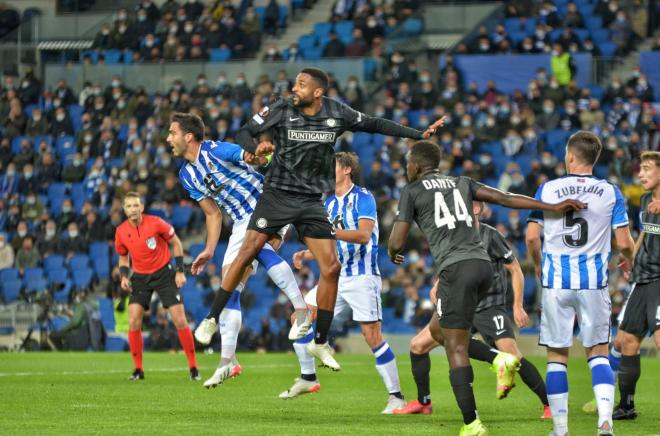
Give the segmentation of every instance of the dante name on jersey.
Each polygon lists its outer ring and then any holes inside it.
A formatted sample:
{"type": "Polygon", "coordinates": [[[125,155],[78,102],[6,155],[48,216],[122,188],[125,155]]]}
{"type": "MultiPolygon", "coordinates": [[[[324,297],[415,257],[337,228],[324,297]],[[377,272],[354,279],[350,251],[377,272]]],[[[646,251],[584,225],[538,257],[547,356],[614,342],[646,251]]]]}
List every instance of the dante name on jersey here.
{"type": "Polygon", "coordinates": [[[348,277],[360,275],[380,275],[378,267],[378,238],[379,232],[375,200],[372,194],[364,188],[354,185],[347,194],[341,197],[333,195],[326,200],[325,205],[333,222],[340,223],[345,230],[358,230],[359,219],[369,219],[374,221],[374,225],[369,243],[364,245],[337,240],[337,245],[340,263],[342,264],[341,275],[348,277]]]}
{"type": "Polygon", "coordinates": [[[557,203],[567,198],[577,199],[587,204],[589,208],[578,211],[571,211],[564,214],[545,213],[538,211],[531,212],[529,220],[544,225],[544,239],[542,257],[542,284],[544,288],[565,289],[600,289],[608,285],[608,265],[611,254],[611,229],[629,225],[623,197],[619,189],[606,181],[590,176],[568,175],[559,179],[550,181],[540,186],[535,199],[550,203],[557,203]]]}
{"type": "Polygon", "coordinates": [[[179,177],[182,184],[189,193],[193,200],[198,201],[204,198],[211,198],[236,222],[248,218],[252,213],[261,194],[264,177],[242,160],[243,151],[238,145],[225,142],[203,141],[200,147],[199,154],[194,162],[187,162],[180,170],[179,177]]]}

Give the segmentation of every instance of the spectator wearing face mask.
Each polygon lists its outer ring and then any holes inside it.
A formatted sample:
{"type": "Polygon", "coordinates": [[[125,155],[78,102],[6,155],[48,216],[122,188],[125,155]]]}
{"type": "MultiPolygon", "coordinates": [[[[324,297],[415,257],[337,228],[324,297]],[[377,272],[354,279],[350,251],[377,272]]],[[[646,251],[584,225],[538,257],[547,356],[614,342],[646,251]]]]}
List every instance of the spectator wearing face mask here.
{"type": "Polygon", "coordinates": [[[26,268],[33,268],[38,266],[41,260],[40,254],[36,248],[33,243],[33,239],[31,236],[27,236],[22,240],[21,248],[17,252],[15,261],[16,269],[17,267],[22,275],[26,268]]]}
{"type": "Polygon", "coordinates": [[[55,222],[50,218],[46,223],[44,232],[40,234],[37,240],[37,248],[43,256],[47,256],[51,254],[56,253],[58,248],[59,242],[57,231],[57,226],[55,222]]]}
{"type": "Polygon", "coordinates": [[[5,173],[0,175],[0,197],[6,199],[10,197],[13,193],[17,191],[19,182],[19,177],[16,172],[16,167],[15,163],[11,162],[7,165],[5,173]]]}
{"type": "Polygon", "coordinates": [[[109,23],[103,23],[100,30],[96,33],[91,49],[105,50],[109,49],[113,47],[113,43],[111,35],[111,29],[109,23]]]}
{"type": "Polygon", "coordinates": [[[34,137],[37,136],[45,135],[49,133],[49,127],[47,119],[43,115],[42,110],[38,108],[34,108],[32,112],[31,116],[27,123],[25,133],[28,136],[34,137]]]}
{"type": "Polygon", "coordinates": [[[546,99],[543,104],[543,111],[540,115],[536,117],[536,123],[537,127],[541,129],[546,131],[555,129],[559,126],[560,117],[559,113],[557,113],[555,109],[555,105],[554,101],[550,99],[546,99]]]}
{"type": "Polygon", "coordinates": [[[69,164],[65,165],[62,171],[62,181],[70,183],[74,183],[81,182],[85,175],[85,168],[82,161],[82,156],[80,153],[76,153],[72,159],[69,164]]]}
{"type": "Polygon", "coordinates": [[[23,219],[30,221],[35,221],[41,216],[45,209],[43,204],[37,195],[35,191],[31,191],[25,196],[25,201],[22,205],[21,212],[23,219]]]}
{"type": "Polygon", "coordinates": [[[0,233],[0,270],[13,267],[15,259],[15,254],[13,249],[11,245],[7,243],[6,236],[4,233],[0,233]]]}
{"type": "Polygon", "coordinates": [[[74,222],[70,222],[67,227],[67,231],[65,237],[61,239],[58,250],[60,254],[70,257],[77,253],[82,253],[87,252],[87,243],[83,237],[79,233],[78,225],[74,222]]]}
{"type": "Polygon", "coordinates": [[[23,168],[22,176],[20,180],[19,179],[18,192],[21,194],[26,194],[32,191],[36,192],[39,188],[39,182],[37,178],[34,173],[34,168],[32,164],[28,162],[23,168]]]}
{"type": "Polygon", "coordinates": [[[51,122],[50,132],[54,137],[65,136],[72,136],[74,133],[73,125],[70,117],[67,110],[63,107],[59,106],[55,111],[55,114],[51,122]]]}
{"type": "Polygon", "coordinates": [[[60,214],[57,220],[58,224],[58,229],[60,232],[65,230],[70,223],[75,221],[77,217],[71,199],[65,198],[62,203],[61,208],[60,214]]]}

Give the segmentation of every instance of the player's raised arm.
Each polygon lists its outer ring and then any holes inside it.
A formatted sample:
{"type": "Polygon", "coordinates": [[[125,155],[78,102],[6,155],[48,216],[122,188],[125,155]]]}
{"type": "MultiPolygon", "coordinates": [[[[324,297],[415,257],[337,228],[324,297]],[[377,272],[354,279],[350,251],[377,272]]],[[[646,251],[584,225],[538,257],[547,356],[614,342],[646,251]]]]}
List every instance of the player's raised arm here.
{"type": "Polygon", "coordinates": [[[222,220],[222,214],[218,206],[212,198],[205,198],[199,201],[199,204],[205,214],[206,220],[207,236],[206,245],[204,249],[194,261],[191,268],[191,272],[195,275],[201,273],[208,262],[213,256],[219,239],[221,234],[222,220]]]}
{"type": "Polygon", "coordinates": [[[443,117],[423,131],[408,127],[402,125],[393,121],[383,118],[373,117],[354,110],[347,106],[345,107],[345,118],[352,121],[350,128],[351,131],[360,131],[370,133],[378,133],[390,136],[417,139],[428,139],[436,130],[444,125],[447,117],[443,117]]]}
{"type": "Polygon", "coordinates": [[[474,194],[475,200],[483,201],[494,204],[498,204],[509,208],[520,209],[529,209],[540,210],[549,212],[562,213],[572,210],[578,210],[587,208],[586,204],[574,199],[568,199],[556,204],[551,204],[540,201],[528,196],[510,193],[506,193],[494,188],[481,184],[474,194]]]}
{"type": "Polygon", "coordinates": [[[257,144],[254,139],[258,137],[261,142],[260,134],[264,133],[280,122],[284,112],[285,102],[282,100],[278,100],[271,106],[264,107],[259,113],[254,115],[251,119],[240,128],[236,135],[236,142],[245,150],[254,155],[261,154],[266,154],[264,150],[258,150],[257,144]]]}

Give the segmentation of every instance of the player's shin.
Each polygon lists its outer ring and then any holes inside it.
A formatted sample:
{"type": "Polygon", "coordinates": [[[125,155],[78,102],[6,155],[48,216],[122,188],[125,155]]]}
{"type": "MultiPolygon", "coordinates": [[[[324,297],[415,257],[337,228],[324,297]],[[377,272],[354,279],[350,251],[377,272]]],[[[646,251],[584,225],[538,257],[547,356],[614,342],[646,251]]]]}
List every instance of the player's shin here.
{"type": "Polygon", "coordinates": [[[462,414],[463,418],[465,424],[469,424],[476,420],[478,416],[474,394],[472,386],[474,379],[473,370],[471,366],[464,366],[450,369],[450,382],[457,402],[462,414]]]}
{"type": "Polygon", "coordinates": [[[497,356],[498,352],[487,345],[485,343],[475,339],[471,338],[468,348],[468,354],[471,359],[492,363],[497,356]]]}
{"type": "Polygon", "coordinates": [[[398,398],[402,399],[403,397],[400,391],[400,384],[395,355],[386,341],[385,341],[372,350],[372,351],[376,359],[376,368],[384,382],[389,394],[393,395],[398,398]]]}
{"type": "Polygon", "coordinates": [[[641,372],[640,355],[630,356],[623,355],[621,361],[618,372],[620,396],[620,407],[627,410],[635,408],[634,399],[637,381],[639,380],[641,372]]]}
{"type": "Polygon", "coordinates": [[[242,317],[240,303],[240,292],[235,291],[227,305],[220,315],[218,328],[221,336],[221,358],[219,367],[232,363],[236,363],[236,359],[235,355],[237,343],[242,321],[242,317]]]}
{"type": "Polygon", "coordinates": [[[429,376],[431,367],[431,361],[429,353],[420,354],[416,354],[411,351],[410,355],[412,371],[414,380],[417,387],[418,397],[419,404],[426,405],[431,403],[430,384],[429,376]]]}
{"type": "Polygon", "coordinates": [[[599,418],[598,423],[599,428],[605,422],[609,422],[611,429],[614,397],[615,392],[614,383],[614,376],[608,360],[606,356],[593,356],[588,362],[592,375],[592,384],[597,406],[599,418]]]}
{"type": "Polygon", "coordinates": [[[536,367],[529,361],[523,357],[521,360],[521,366],[519,372],[520,377],[524,383],[528,386],[529,389],[537,395],[544,406],[548,406],[548,398],[545,384],[541,375],[536,367]]]}
{"type": "Polygon", "coordinates": [[[293,272],[290,267],[273,249],[270,244],[266,244],[257,256],[257,260],[266,268],[268,275],[273,281],[287,296],[296,310],[307,310],[307,306],[300,291],[293,272]]]}
{"type": "Polygon", "coordinates": [[[563,436],[568,433],[568,389],[567,368],[565,364],[557,362],[548,362],[546,377],[546,384],[548,399],[552,414],[555,434],[563,436]]]}
{"type": "Polygon", "coordinates": [[[314,331],[312,326],[307,335],[300,339],[296,340],[293,344],[293,346],[299,361],[301,369],[301,379],[308,381],[314,381],[317,379],[316,374],[315,362],[314,358],[307,350],[307,345],[314,339],[314,331]]]}

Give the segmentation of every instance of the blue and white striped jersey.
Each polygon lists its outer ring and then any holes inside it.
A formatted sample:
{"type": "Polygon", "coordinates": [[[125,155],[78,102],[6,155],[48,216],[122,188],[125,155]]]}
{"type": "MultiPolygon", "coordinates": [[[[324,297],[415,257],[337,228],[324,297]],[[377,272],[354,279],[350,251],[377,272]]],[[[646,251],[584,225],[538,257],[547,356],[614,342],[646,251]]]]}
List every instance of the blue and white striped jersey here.
{"type": "Polygon", "coordinates": [[[333,222],[337,219],[343,223],[343,228],[347,230],[357,230],[359,219],[369,219],[375,222],[370,242],[364,245],[337,240],[337,245],[340,263],[342,264],[341,275],[349,277],[361,275],[380,275],[378,267],[378,242],[379,232],[375,199],[367,189],[355,185],[342,197],[332,195],[325,201],[325,205],[333,222]]]}
{"type": "Polygon", "coordinates": [[[179,171],[179,179],[194,201],[200,201],[205,198],[211,198],[215,200],[219,207],[223,210],[236,222],[250,217],[262,192],[264,177],[242,160],[243,152],[240,146],[231,143],[207,140],[202,142],[195,162],[186,162],[179,171]]]}
{"type": "Polygon", "coordinates": [[[591,176],[569,174],[561,178],[547,182],[540,186],[536,194],[536,199],[549,203],[557,203],[567,199],[577,199],[587,204],[589,208],[579,211],[573,211],[563,214],[535,211],[530,214],[529,220],[543,225],[542,272],[542,284],[544,288],[565,289],[600,289],[608,286],[608,265],[611,255],[611,237],[612,229],[629,225],[624,200],[619,188],[604,180],[591,176]]]}

